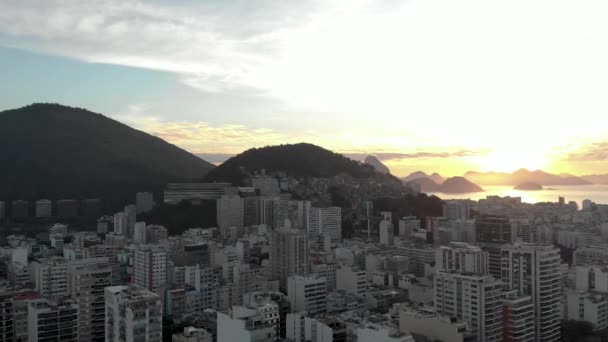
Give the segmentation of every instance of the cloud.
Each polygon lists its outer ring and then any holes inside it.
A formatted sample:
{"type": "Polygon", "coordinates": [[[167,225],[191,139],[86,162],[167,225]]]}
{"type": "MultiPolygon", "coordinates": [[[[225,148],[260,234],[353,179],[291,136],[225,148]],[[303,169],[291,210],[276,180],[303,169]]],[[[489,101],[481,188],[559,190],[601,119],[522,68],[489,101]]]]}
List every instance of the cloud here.
{"type": "Polygon", "coordinates": [[[608,141],[602,141],[600,142],[596,142],[580,146],[575,150],[567,155],[567,160],[571,161],[582,162],[588,161],[589,162],[604,162],[608,161],[608,141]]]}

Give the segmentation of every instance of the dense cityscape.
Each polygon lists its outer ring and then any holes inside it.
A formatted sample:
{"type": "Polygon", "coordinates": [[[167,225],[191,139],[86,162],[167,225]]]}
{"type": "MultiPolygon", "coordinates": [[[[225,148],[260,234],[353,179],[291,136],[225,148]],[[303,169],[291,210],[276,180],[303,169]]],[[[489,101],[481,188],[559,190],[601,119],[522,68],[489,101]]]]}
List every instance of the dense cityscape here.
{"type": "MultiPolygon", "coordinates": [[[[124,210],[95,218],[95,230],[75,230],[69,223],[99,214],[101,200],[49,200],[0,202],[0,218],[8,228],[14,222],[34,222],[48,230],[33,237],[16,233],[6,236],[6,245],[0,249],[1,309],[0,336],[1,341],[256,341],[360,341],[447,341],[560,341],[568,328],[594,336],[608,327],[608,272],[604,266],[608,257],[608,206],[584,200],[581,207],[560,197],[556,203],[526,204],[519,198],[488,197],[479,201],[449,200],[442,203],[442,216],[404,217],[374,207],[375,200],[362,200],[355,209],[361,225],[345,239],[343,232],[344,209],[338,206],[314,207],[310,200],[292,198],[291,190],[299,187],[296,181],[262,173],[249,178],[250,186],[234,186],[229,183],[167,183],[159,204],[152,192],[138,192],[124,210]],[[159,206],[175,206],[186,201],[195,206],[215,202],[217,227],[209,228],[191,227],[179,234],[170,234],[172,228],[137,220],[159,206]]],[[[404,190],[416,196],[416,188],[404,186],[404,190]]]]}

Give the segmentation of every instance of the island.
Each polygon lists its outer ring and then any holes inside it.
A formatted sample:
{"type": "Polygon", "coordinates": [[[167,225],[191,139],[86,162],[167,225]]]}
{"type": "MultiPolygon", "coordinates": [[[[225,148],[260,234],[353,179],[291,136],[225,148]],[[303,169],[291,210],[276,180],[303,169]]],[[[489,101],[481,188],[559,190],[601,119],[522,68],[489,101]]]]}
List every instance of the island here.
{"type": "Polygon", "coordinates": [[[515,190],[530,191],[532,191],[543,190],[543,186],[537,183],[531,182],[524,182],[514,187],[515,190]]]}

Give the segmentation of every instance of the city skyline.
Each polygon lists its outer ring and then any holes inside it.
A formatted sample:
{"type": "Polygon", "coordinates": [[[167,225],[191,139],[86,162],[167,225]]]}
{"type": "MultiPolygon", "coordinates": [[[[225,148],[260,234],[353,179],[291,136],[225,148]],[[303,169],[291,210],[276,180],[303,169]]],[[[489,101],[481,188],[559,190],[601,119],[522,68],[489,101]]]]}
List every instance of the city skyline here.
{"type": "Polygon", "coordinates": [[[461,175],[468,171],[513,171],[520,168],[581,175],[603,173],[608,151],[603,132],[608,105],[602,97],[606,90],[608,48],[600,43],[608,38],[608,24],[602,19],[608,5],[598,0],[579,4],[569,1],[517,1],[507,4],[489,4],[484,2],[358,1],[275,3],[164,1],[111,2],[0,1],[0,70],[6,77],[0,82],[2,110],[39,102],[54,102],[91,109],[155,135],[216,163],[249,148],[286,143],[309,142],[346,155],[377,155],[399,177],[414,171],[438,172],[447,176],[461,175]],[[232,22],[244,23],[234,28],[232,22]]]}

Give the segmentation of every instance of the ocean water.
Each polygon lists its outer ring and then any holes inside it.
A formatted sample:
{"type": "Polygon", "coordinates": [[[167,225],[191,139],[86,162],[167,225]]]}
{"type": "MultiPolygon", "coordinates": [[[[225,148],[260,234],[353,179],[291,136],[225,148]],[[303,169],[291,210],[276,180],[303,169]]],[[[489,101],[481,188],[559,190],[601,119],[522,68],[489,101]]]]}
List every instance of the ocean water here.
{"type": "Polygon", "coordinates": [[[543,190],[529,191],[514,190],[512,186],[482,186],[486,192],[454,194],[446,193],[430,193],[444,199],[466,199],[477,200],[493,195],[502,196],[521,197],[523,202],[529,203],[548,202],[557,202],[560,195],[564,197],[566,202],[573,201],[577,202],[580,207],[583,200],[588,199],[598,204],[608,204],[608,185],[582,185],[580,186],[546,186],[543,190]]]}

